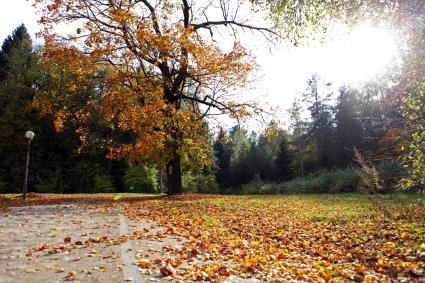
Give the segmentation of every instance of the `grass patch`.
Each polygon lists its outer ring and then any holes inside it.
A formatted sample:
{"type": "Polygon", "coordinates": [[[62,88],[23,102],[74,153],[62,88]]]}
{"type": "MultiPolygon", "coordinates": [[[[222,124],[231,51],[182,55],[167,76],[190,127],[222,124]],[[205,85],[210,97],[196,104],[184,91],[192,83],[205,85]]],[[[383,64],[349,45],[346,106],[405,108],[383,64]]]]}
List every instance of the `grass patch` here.
{"type": "MultiPolygon", "coordinates": [[[[186,274],[190,278],[195,278],[199,272],[204,272],[212,280],[222,280],[224,275],[209,273],[213,267],[225,265],[233,274],[243,277],[254,277],[264,281],[270,278],[283,281],[297,280],[314,281],[359,281],[372,279],[382,281],[404,278],[409,281],[415,280],[420,276],[425,254],[423,240],[425,236],[424,220],[425,215],[424,198],[418,195],[381,195],[373,197],[393,215],[402,215],[403,217],[388,217],[370,201],[371,196],[354,194],[316,195],[300,195],[268,196],[210,196],[188,195],[172,199],[166,198],[159,200],[144,202],[143,206],[148,208],[148,214],[144,216],[155,220],[165,226],[172,228],[174,232],[190,239],[178,253],[183,257],[192,258],[195,250],[198,256],[207,255],[210,264],[196,267],[186,274]]],[[[136,215],[137,206],[128,205],[127,210],[130,215],[136,215]]]]}

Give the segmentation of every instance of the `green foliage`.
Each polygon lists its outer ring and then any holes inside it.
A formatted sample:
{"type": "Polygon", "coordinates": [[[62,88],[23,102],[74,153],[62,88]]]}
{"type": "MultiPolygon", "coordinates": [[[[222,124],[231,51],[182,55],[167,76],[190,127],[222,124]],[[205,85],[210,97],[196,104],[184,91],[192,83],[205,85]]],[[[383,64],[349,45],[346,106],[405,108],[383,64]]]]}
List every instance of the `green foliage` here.
{"type": "MultiPolygon", "coordinates": [[[[95,176],[109,175],[113,179],[114,187],[122,190],[123,165],[119,161],[114,162],[106,160],[104,151],[98,147],[81,147],[82,143],[76,132],[80,127],[79,123],[68,124],[63,128],[61,133],[56,133],[53,124],[54,118],[51,113],[44,113],[40,115],[33,106],[37,88],[41,86],[46,87],[48,91],[53,91],[62,94],[63,99],[71,100],[66,107],[77,107],[77,105],[87,105],[86,98],[94,93],[93,89],[76,89],[76,92],[85,93],[79,99],[67,92],[63,92],[59,85],[54,83],[51,75],[39,65],[40,50],[33,48],[31,39],[24,26],[20,26],[4,41],[0,55],[0,173],[1,179],[4,184],[2,192],[9,193],[18,193],[22,191],[27,142],[23,135],[28,129],[35,132],[35,138],[32,142],[29,169],[29,191],[36,192],[71,193],[92,193],[95,189],[95,176]]],[[[105,132],[100,115],[93,111],[88,136],[93,139],[101,141],[111,132],[105,132]]],[[[42,112],[48,112],[46,108],[42,112]]]]}
{"type": "Polygon", "coordinates": [[[0,179],[0,193],[6,193],[8,192],[7,188],[7,184],[0,179]]]}
{"type": "Polygon", "coordinates": [[[37,192],[44,193],[62,193],[66,192],[68,188],[66,184],[66,182],[63,177],[63,171],[58,167],[54,170],[50,172],[46,172],[47,174],[42,177],[41,178],[39,174],[34,183],[34,187],[37,192]]]}
{"type": "MultiPolygon", "coordinates": [[[[404,170],[399,170],[400,165],[397,159],[400,151],[391,139],[399,131],[393,130],[402,125],[396,102],[391,100],[392,95],[388,81],[383,79],[370,82],[358,88],[341,87],[336,102],[331,99],[332,91],[330,84],[326,84],[315,74],[308,80],[308,87],[300,99],[296,99],[289,112],[291,120],[289,132],[287,133],[271,122],[262,133],[248,135],[246,130],[239,126],[234,128],[227,133],[222,131],[215,145],[218,162],[217,179],[221,186],[235,188],[229,192],[238,192],[241,185],[251,183],[244,189],[255,193],[256,182],[251,182],[257,174],[261,180],[269,183],[287,181],[295,177],[302,177],[310,175],[299,182],[307,182],[303,188],[294,189],[315,193],[324,192],[355,191],[358,176],[346,179],[331,189],[333,185],[332,177],[316,178],[316,185],[306,181],[319,172],[355,165],[354,148],[360,148],[373,163],[368,173],[364,170],[359,174],[364,177],[361,187],[375,187],[373,191],[386,193],[394,190],[396,181],[403,177],[404,170]],[[395,167],[399,174],[392,174],[390,167],[395,167]],[[302,113],[309,113],[308,117],[303,117],[302,113]],[[277,134],[269,135],[270,131],[277,134]],[[377,169],[378,165],[384,167],[377,169]]],[[[424,151],[420,140],[425,138],[423,123],[415,123],[412,128],[416,130],[412,135],[414,141],[411,146],[416,146],[415,151],[405,158],[405,163],[413,164],[414,158],[420,159],[424,151]]],[[[421,170],[425,161],[417,161],[413,165],[417,167],[416,183],[411,181],[407,184],[417,184],[423,179],[425,170],[421,170]]],[[[424,100],[417,99],[415,106],[409,112],[418,111],[424,100]]],[[[418,122],[419,114],[411,114],[418,122]]]]}
{"type": "Polygon", "coordinates": [[[353,162],[354,156],[353,147],[361,148],[362,142],[364,135],[363,129],[360,120],[359,94],[358,90],[350,89],[346,87],[342,87],[339,91],[338,99],[335,111],[335,138],[333,151],[335,156],[335,163],[339,166],[347,166],[353,162]]]}
{"type": "Polygon", "coordinates": [[[97,193],[111,193],[115,191],[113,183],[111,177],[107,175],[96,175],[94,178],[94,192],[97,193]]]}
{"type": "Polygon", "coordinates": [[[292,159],[291,153],[289,151],[289,147],[287,139],[285,136],[282,136],[279,146],[276,153],[276,158],[274,162],[275,179],[279,181],[287,181],[291,179],[293,175],[293,171],[291,167],[292,159]]]}
{"type": "Polygon", "coordinates": [[[253,172],[251,165],[251,162],[255,162],[250,157],[250,153],[252,142],[248,136],[246,129],[239,126],[235,126],[230,132],[230,138],[231,154],[229,172],[230,177],[229,184],[234,186],[239,184],[248,182],[252,178],[253,172]]]}
{"type": "Polygon", "coordinates": [[[353,26],[367,22],[374,22],[382,24],[388,24],[396,22],[401,27],[400,23],[404,22],[406,17],[415,17],[424,15],[425,11],[425,7],[422,0],[412,0],[399,2],[399,0],[363,0],[359,1],[347,0],[335,0],[321,1],[317,0],[303,1],[252,0],[249,1],[263,8],[270,13],[270,17],[281,33],[283,37],[291,41],[295,45],[308,43],[314,40],[322,40],[329,36],[329,29],[337,23],[353,26]]]}
{"type": "MultiPolygon", "coordinates": [[[[408,145],[405,148],[405,154],[403,160],[406,165],[408,169],[408,175],[402,179],[401,184],[402,188],[408,189],[417,187],[422,189],[425,188],[425,125],[421,123],[418,123],[418,119],[423,119],[424,112],[416,117],[412,118],[412,120],[416,119],[412,125],[410,137],[408,145]]],[[[409,107],[416,107],[415,104],[419,104],[423,105],[425,101],[425,97],[423,94],[423,98],[417,99],[416,103],[413,103],[414,98],[412,98],[412,103],[409,107]]]]}
{"type": "MultiPolygon", "coordinates": [[[[0,55],[0,82],[5,81],[11,74],[16,73],[17,70],[21,70],[26,69],[31,66],[32,41],[29,35],[25,26],[21,25],[13,31],[12,35],[9,35],[4,41],[1,48],[0,55]],[[23,66],[24,63],[27,66],[23,66]]],[[[25,76],[25,72],[23,75],[25,76]]]]}
{"type": "Polygon", "coordinates": [[[237,192],[238,194],[251,195],[272,194],[276,194],[280,192],[281,186],[278,184],[274,183],[270,183],[262,181],[260,178],[255,178],[254,180],[246,184],[242,185],[240,189],[237,192]]]}
{"type": "Polygon", "coordinates": [[[248,183],[236,189],[228,188],[225,193],[232,194],[247,194],[251,195],[260,194],[308,194],[331,193],[350,193],[356,191],[360,181],[360,178],[355,169],[351,168],[343,169],[327,171],[323,171],[303,177],[299,177],[291,181],[278,184],[278,183],[263,182],[259,177],[248,183]]]}
{"type": "MultiPolygon", "coordinates": [[[[37,126],[43,123],[30,108],[31,100],[34,96],[34,92],[33,85],[36,81],[39,75],[37,67],[37,56],[33,52],[31,39],[24,26],[20,26],[4,41],[0,55],[0,146],[0,175],[2,179],[7,185],[8,191],[13,192],[19,191],[23,183],[23,171],[27,146],[28,145],[23,136],[26,130],[34,130],[38,136],[37,126]]],[[[31,187],[33,179],[29,179],[31,187]]],[[[32,163],[30,168],[34,168],[32,163]]]]}
{"type": "Polygon", "coordinates": [[[74,161],[70,164],[72,164],[70,169],[63,172],[63,176],[67,183],[72,185],[72,191],[66,191],[67,193],[71,192],[88,193],[92,193],[94,190],[94,176],[102,174],[102,169],[99,165],[95,163],[91,163],[87,161],[74,161]],[[67,178],[73,178],[74,180],[70,180],[67,178]]]}
{"type": "Polygon", "coordinates": [[[399,161],[395,160],[383,160],[377,164],[377,169],[381,174],[382,182],[385,188],[384,193],[389,193],[396,192],[399,188],[399,182],[403,176],[406,176],[406,170],[399,161]]]}
{"type": "Polygon", "coordinates": [[[272,121],[258,137],[255,133],[248,135],[247,131],[241,127],[235,127],[231,129],[228,135],[222,130],[219,134],[214,145],[217,161],[217,168],[215,174],[217,180],[222,187],[236,187],[249,182],[257,175],[263,180],[270,181],[277,181],[291,178],[291,158],[286,139],[287,133],[278,127],[277,123],[272,121]]]}
{"type": "Polygon", "coordinates": [[[357,189],[362,192],[371,194],[380,193],[389,193],[393,192],[397,189],[399,181],[402,177],[404,175],[404,171],[401,165],[398,161],[390,160],[383,160],[375,165],[370,162],[366,161],[362,154],[355,148],[355,154],[356,160],[362,168],[358,173],[361,179],[357,189]]]}
{"type": "Polygon", "coordinates": [[[331,193],[347,193],[357,191],[360,179],[360,178],[355,169],[349,168],[350,169],[340,170],[335,170],[330,172],[329,177],[331,180],[331,185],[329,189],[330,194],[331,193]]]}
{"type": "Polygon", "coordinates": [[[402,114],[406,122],[405,128],[408,129],[407,140],[407,144],[404,148],[403,162],[407,168],[408,173],[400,182],[401,188],[408,189],[425,190],[425,111],[424,107],[425,101],[425,74],[424,70],[425,62],[425,57],[423,50],[425,43],[425,18],[424,16],[418,21],[417,34],[412,36],[412,41],[410,44],[414,46],[409,59],[404,67],[403,74],[406,79],[400,82],[401,91],[407,94],[401,99],[402,107],[402,114]]]}
{"type": "Polygon", "coordinates": [[[215,179],[214,175],[198,175],[186,174],[182,176],[182,181],[183,191],[186,192],[198,193],[207,194],[216,194],[220,193],[220,189],[218,184],[215,179]]]}
{"type": "Polygon", "coordinates": [[[314,144],[315,151],[314,158],[316,170],[319,168],[332,168],[332,150],[334,130],[333,125],[333,116],[332,109],[330,102],[331,93],[329,88],[330,84],[324,84],[317,74],[313,74],[307,83],[308,87],[303,96],[303,101],[310,115],[310,119],[306,123],[306,140],[310,143],[314,144]]]}
{"type": "Polygon", "coordinates": [[[128,168],[124,176],[124,181],[128,192],[147,193],[160,193],[159,189],[158,170],[154,167],[150,167],[142,165],[132,167],[128,168]]]}
{"type": "Polygon", "coordinates": [[[330,188],[335,184],[333,184],[334,180],[331,173],[327,171],[322,172],[318,173],[301,178],[297,178],[289,182],[283,184],[282,188],[282,192],[289,193],[326,193],[330,192],[330,188]]]}
{"type": "Polygon", "coordinates": [[[230,176],[229,175],[230,162],[232,153],[228,133],[221,127],[217,137],[213,145],[215,159],[216,170],[215,174],[217,182],[223,187],[225,187],[229,185],[230,176]]]}

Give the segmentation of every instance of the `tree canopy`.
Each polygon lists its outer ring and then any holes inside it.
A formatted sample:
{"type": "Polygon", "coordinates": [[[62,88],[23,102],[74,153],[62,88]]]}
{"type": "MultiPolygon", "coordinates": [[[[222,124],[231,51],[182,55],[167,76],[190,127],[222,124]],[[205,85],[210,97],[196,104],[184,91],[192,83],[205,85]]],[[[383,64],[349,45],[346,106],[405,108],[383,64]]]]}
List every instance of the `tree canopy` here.
{"type": "MultiPolygon", "coordinates": [[[[111,128],[117,128],[128,133],[127,139],[109,145],[110,157],[125,157],[132,162],[154,162],[167,165],[170,193],[181,191],[180,176],[180,161],[189,159],[196,155],[202,159],[207,159],[208,146],[205,142],[206,133],[203,119],[215,109],[220,113],[229,114],[235,118],[244,116],[256,105],[239,100],[235,94],[236,90],[249,82],[250,74],[256,66],[248,51],[239,43],[235,41],[232,48],[225,50],[216,42],[212,41],[213,30],[225,27],[231,28],[235,34],[240,29],[249,29],[265,34],[274,34],[273,30],[265,27],[258,27],[239,20],[230,1],[218,1],[203,7],[187,1],[164,1],[153,4],[149,1],[99,1],[83,0],[79,1],[37,1],[43,13],[41,21],[47,28],[42,32],[46,42],[46,50],[43,57],[46,65],[55,74],[64,67],[74,78],[67,83],[67,95],[75,95],[76,85],[85,85],[87,79],[101,78],[102,82],[96,89],[97,95],[87,104],[103,112],[111,128]],[[77,26],[70,36],[55,35],[53,26],[61,23],[77,26]],[[220,13],[217,19],[209,19],[208,14],[218,5],[220,13]]],[[[72,116],[84,117],[87,113],[82,109],[78,109],[78,116],[64,107],[56,110],[57,124],[72,116]]],[[[41,98],[46,106],[49,100],[46,96],[41,98]]],[[[49,96],[61,96],[57,93],[49,96]]]]}

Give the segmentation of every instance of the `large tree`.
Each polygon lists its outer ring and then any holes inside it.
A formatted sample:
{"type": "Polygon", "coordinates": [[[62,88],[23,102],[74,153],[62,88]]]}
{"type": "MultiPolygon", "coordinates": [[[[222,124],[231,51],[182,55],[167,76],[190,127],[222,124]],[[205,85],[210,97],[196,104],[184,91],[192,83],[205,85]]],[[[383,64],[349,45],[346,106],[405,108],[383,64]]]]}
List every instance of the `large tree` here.
{"type": "Polygon", "coordinates": [[[35,131],[35,127],[39,126],[39,122],[34,112],[30,110],[30,105],[34,92],[32,86],[37,76],[37,57],[33,51],[32,45],[32,41],[24,25],[21,25],[9,36],[4,40],[0,52],[0,157],[0,188],[2,182],[8,191],[18,191],[22,183],[25,145],[24,136],[25,131],[30,130],[35,131]]]}
{"type": "MultiPolygon", "coordinates": [[[[67,85],[70,90],[90,79],[100,79],[103,83],[97,90],[99,95],[90,105],[105,113],[112,126],[128,133],[127,139],[113,142],[109,147],[111,157],[126,158],[131,162],[155,163],[166,166],[168,175],[168,193],[173,194],[181,192],[181,160],[196,155],[207,160],[208,145],[203,119],[210,114],[230,114],[233,118],[245,115],[251,104],[245,102],[235,95],[235,90],[247,84],[251,73],[255,68],[255,63],[247,50],[237,40],[227,51],[216,42],[214,36],[216,31],[226,29],[236,36],[240,30],[251,30],[267,37],[274,33],[272,29],[255,26],[244,18],[239,18],[238,9],[241,1],[211,1],[200,4],[188,1],[108,0],[45,1],[37,0],[42,14],[41,21],[45,26],[43,33],[46,43],[44,58],[47,69],[60,65],[75,75],[75,81],[67,85]],[[76,27],[68,37],[55,34],[53,27],[61,23],[76,27]]],[[[75,114],[64,107],[57,114],[58,124],[75,114]]],[[[56,98],[62,93],[54,92],[51,97],[56,98]]],[[[79,116],[85,115],[79,110],[79,116]]]]}

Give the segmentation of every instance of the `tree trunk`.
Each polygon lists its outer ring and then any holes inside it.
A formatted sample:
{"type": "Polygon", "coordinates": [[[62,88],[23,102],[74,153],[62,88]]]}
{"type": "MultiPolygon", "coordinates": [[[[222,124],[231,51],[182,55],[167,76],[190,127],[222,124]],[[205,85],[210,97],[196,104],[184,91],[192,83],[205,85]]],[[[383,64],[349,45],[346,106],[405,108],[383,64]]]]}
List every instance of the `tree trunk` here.
{"type": "Polygon", "coordinates": [[[167,167],[168,190],[168,195],[173,195],[182,193],[182,184],[181,173],[180,160],[179,156],[176,155],[173,159],[168,162],[167,167]]]}

